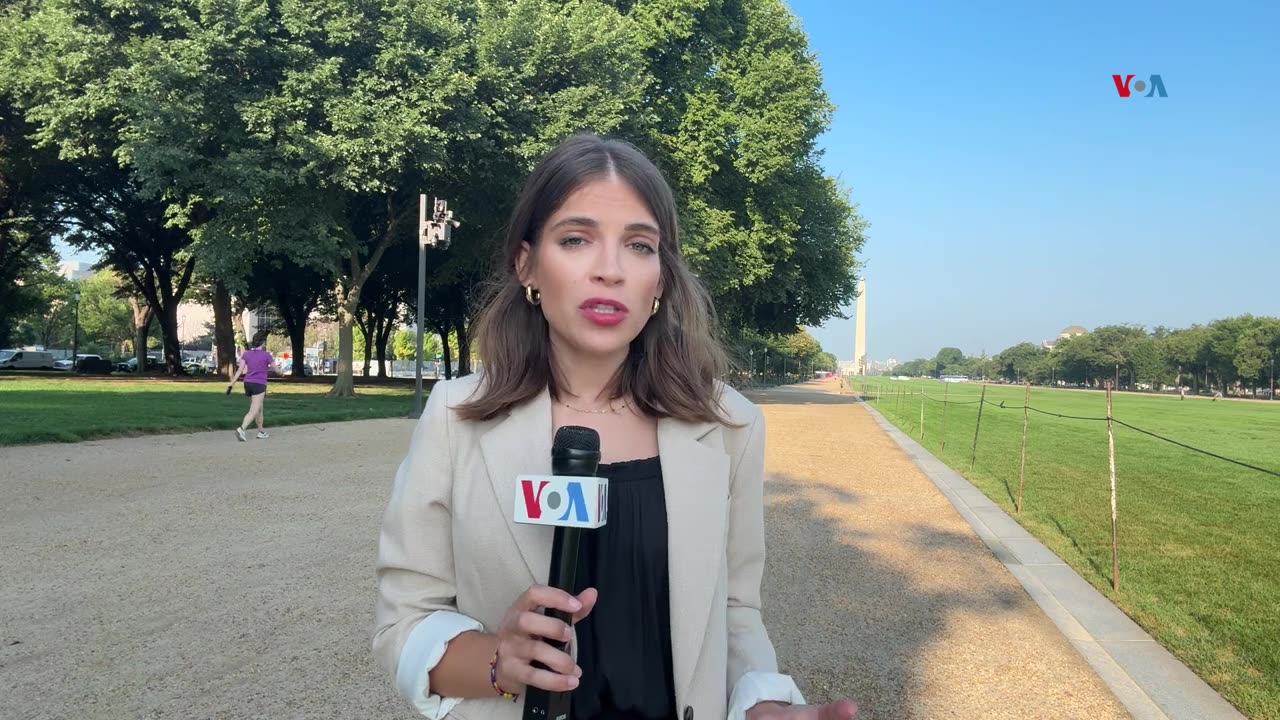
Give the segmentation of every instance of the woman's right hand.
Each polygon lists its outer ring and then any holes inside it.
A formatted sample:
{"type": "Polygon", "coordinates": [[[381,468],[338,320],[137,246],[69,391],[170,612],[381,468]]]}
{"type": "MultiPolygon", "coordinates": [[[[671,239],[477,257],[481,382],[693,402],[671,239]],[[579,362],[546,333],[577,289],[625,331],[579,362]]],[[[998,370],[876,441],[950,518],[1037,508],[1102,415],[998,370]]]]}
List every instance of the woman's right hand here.
{"type": "Polygon", "coordinates": [[[546,642],[567,643],[571,638],[571,627],[558,619],[543,614],[542,609],[549,608],[561,610],[570,615],[574,624],[591,613],[597,598],[597,591],[590,587],[576,597],[565,591],[542,585],[534,585],[519,596],[506,613],[496,632],[498,640],[496,675],[498,685],[505,691],[519,694],[531,686],[554,692],[567,691],[576,688],[581,672],[570,655],[546,642]],[[540,662],[546,669],[533,666],[534,661],[540,662]]]}

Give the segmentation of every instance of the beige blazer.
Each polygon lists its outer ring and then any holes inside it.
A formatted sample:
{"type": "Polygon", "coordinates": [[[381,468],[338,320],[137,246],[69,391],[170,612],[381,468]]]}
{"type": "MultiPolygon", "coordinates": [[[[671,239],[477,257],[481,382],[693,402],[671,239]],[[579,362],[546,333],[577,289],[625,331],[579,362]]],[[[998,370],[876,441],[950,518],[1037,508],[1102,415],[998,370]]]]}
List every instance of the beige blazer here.
{"type": "MultiPolygon", "coordinates": [[[[513,522],[517,474],[551,473],[552,405],[547,391],[502,417],[485,422],[462,422],[451,409],[475,391],[479,378],[473,375],[434,385],[397,474],[383,521],[377,565],[377,598],[372,646],[375,658],[411,703],[422,703],[405,685],[423,681],[421,647],[400,667],[406,644],[418,623],[436,611],[465,614],[493,633],[512,601],[532,583],[547,583],[554,528],[513,522]]],[[[775,652],[760,616],[760,589],[765,560],[762,499],[765,428],[761,410],[729,386],[719,385],[727,415],[742,428],[660,419],[657,431],[668,517],[671,635],[677,710],[680,720],[724,720],[732,702],[745,707],[761,699],[803,702],[790,678],[777,673],[775,652]]],[[[453,701],[447,718],[513,720],[520,718],[524,697],[514,703],[497,696],[453,701]]]]}

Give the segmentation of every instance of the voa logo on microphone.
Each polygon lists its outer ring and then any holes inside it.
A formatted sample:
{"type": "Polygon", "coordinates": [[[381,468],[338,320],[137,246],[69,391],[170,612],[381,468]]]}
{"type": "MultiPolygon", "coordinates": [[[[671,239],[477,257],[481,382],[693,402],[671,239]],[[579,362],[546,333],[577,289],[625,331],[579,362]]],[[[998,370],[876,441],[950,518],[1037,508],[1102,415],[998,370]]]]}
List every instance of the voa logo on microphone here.
{"type": "Polygon", "coordinates": [[[566,527],[597,528],[605,524],[607,505],[607,480],[603,478],[554,476],[520,476],[518,480],[518,490],[514,509],[516,522],[566,527]]]}

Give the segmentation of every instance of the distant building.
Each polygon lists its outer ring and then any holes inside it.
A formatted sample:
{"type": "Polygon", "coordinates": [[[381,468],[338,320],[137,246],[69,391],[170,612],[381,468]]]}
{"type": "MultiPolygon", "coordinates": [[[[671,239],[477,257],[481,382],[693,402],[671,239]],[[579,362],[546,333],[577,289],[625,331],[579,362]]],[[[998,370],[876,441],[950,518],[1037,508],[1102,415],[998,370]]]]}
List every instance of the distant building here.
{"type": "Polygon", "coordinates": [[[65,261],[59,264],[59,274],[65,278],[73,281],[86,279],[94,275],[91,265],[88,263],[80,261],[65,261]]]}
{"type": "Polygon", "coordinates": [[[212,333],[207,329],[212,326],[214,321],[214,309],[210,306],[187,302],[181,302],[177,308],[177,330],[180,343],[190,343],[196,339],[212,333]]]}
{"type": "Polygon", "coordinates": [[[1052,340],[1042,341],[1041,345],[1044,349],[1052,351],[1059,340],[1066,338],[1071,338],[1087,334],[1087,329],[1078,325],[1072,325],[1063,330],[1052,340]]]}

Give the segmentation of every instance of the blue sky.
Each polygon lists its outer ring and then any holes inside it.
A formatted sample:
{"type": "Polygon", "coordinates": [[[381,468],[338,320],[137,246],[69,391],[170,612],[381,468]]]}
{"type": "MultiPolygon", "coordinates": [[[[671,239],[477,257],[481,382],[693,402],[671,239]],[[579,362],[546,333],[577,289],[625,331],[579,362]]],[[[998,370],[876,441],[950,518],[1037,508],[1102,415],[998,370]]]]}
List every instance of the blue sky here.
{"type": "MultiPolygon", "coordinates": [[[[868,290],[868,354],[871,359],[930,357],[943,345],[992,354],[1018,342],[1050,339],[1066,326],[1128,323],[1182,327],[1244,312],[1280,315],[1275,276],[1280,272],[1280,88],[1279,4],[845,2],[789,0],[823,69],[824,85],[837,108],[829,131],[820,139],[825,169],[840,178],[871,227],[862,253],[868,290]],[[1118,97],[1111,74],[1162,75],[1168,98],[1118,97]]],[[[848,307],[849,320],[834,319],[810,332],[839,359],[853,359],[854,308],[848,307]]]]}

